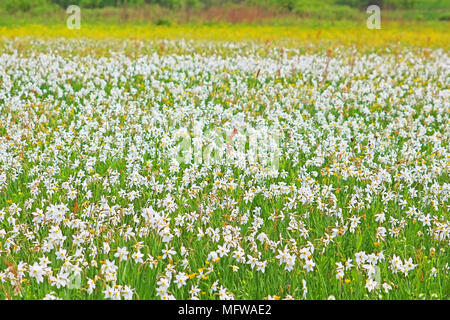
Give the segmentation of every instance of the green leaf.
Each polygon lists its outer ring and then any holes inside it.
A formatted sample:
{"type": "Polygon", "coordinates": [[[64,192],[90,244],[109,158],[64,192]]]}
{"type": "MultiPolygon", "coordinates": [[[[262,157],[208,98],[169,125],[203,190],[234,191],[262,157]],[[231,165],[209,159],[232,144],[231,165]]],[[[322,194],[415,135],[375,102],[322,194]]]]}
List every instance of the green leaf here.
{"type": "Polygon", "coordinates": [[[361,246],[363,237],[362,234],[363,233],[358,233],[358,236],[356,246],[356,251],[358,251],[361,246]]]}

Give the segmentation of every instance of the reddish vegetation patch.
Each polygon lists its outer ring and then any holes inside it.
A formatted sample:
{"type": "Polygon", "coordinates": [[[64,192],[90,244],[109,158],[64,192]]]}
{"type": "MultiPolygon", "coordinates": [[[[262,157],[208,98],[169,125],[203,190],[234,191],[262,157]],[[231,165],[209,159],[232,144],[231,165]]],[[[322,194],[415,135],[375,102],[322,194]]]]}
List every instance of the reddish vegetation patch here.
{"type": "Polygon", "coordinates": [[[213,7],[202,11],[199,16],[206,21],[217,22],[242,23],[254,23],[272,19],[276,18],[279,14],[278,12],[271,10],[266,9],[268,8],[255,7],[238,6],[234,7],[213,7]]]}
{"type": "Polygon", "coordinates": [[[181,23],[186,22],[200,21],[213,22],[242,23],[257,23],[286,16],[293,15],[279,10],[273,10],[258,6],[235,5],[226,7],[222,6],[216,6],[205,9],[192,10],[188,9],[180,10],[174,13],[166,8],[158,7],[128,8],[105,8],[93,15],[99,18],[113,19],[117,18],[124,22],[137,21],[144,21],[155,22],[161,19],[167,19],[173,21],[177,21],[181,23]]]}

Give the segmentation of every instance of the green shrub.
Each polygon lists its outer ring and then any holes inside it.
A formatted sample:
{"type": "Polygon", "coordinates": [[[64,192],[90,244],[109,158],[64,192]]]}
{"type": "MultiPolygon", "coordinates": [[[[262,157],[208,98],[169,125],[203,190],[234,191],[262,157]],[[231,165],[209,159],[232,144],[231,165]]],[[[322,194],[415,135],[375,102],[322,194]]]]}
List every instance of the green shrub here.
{"type": "Polygon", "coordinates": [[[384,0],[382,6],[383,4],[383,8],[390,9],[410,9],[414,8],[414,7],[416,0],[384,0]]]}
{"type": "Polygon", "coordinates": [[[46,0],[4,0],[3,3],[4,8],[10,13],[23,12],[28,12],[36,8],[48,7],[50,5],[48,1],[46,0]]]}
{"type": "Polygon", "coordinates": [[[439,20],[444,21],[450,21],[450,12],[446,12],[444,13],[439,16],[439,20]]]}
{"type": "Polygon", "coordinates": [[[159,18],[156,22],[155,24],[158,25],[170,26],[171,24],[170,20],[166,18],[159,18]]]}

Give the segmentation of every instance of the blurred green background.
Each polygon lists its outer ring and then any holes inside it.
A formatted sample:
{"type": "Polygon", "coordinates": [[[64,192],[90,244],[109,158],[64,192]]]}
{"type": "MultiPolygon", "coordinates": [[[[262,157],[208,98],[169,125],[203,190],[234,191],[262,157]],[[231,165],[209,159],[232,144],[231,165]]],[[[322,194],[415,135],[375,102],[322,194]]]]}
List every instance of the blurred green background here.
{"type": "Polygon", "coordinates": [[[72,4],[80,6],[83,21],[89,23],[150,23],[154,24],[211,23],[282,24],[296,24],[304,20],[321,22],[340,21],[361,21],[367,17],[366,8],[373,3],[381,7],[383,21],[450,21],[450,0],[0,0],[0,25],[11,25],[31,23],[40,23],[47,24],[58,23],[64,20],[66,8],[72,4]]]}

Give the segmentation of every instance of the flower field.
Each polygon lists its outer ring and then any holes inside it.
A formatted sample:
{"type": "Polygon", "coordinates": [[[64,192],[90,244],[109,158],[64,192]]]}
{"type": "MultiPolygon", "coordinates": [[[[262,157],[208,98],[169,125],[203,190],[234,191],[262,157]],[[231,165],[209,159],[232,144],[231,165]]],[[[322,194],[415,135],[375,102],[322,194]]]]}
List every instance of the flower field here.
{"type": "Polygon", "coordinates": [[[450,120],[450,59],[448,53],[448,35],[438,30],[415,36],[413,31],[380,32],[375,38],[365,31],[347,41],[344,29],[334,36],[312,30],[291,35],[282,29],[259,31],[237,27],[230,31],[238,41],[207,28],[181,40],[182,30],[169,26],[151,39],[142,34],[132,39],[121,39],[121,30],[88,29],[83,37],[57,31],[39,38],[31,28],[1,28],[0,60],[0,299],[449,299],[450,120]]]}

